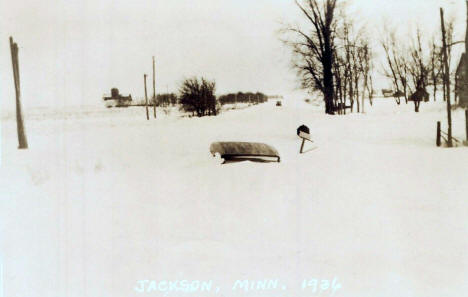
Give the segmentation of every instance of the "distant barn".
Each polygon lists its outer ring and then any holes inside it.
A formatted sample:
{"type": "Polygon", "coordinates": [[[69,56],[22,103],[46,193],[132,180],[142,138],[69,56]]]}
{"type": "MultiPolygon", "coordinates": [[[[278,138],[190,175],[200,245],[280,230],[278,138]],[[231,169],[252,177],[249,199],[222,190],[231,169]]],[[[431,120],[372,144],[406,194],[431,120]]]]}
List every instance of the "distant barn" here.
{"type": "Polygon", "coordinates": [[[127,107],[131,105],[132,99],[131,95],[126,96],[122,96],[117,88],[112,88],[111,91],[111,96],[104,96],[103,99],[105,103],[106,107],[110,108],[111,107],[127,107]]]}

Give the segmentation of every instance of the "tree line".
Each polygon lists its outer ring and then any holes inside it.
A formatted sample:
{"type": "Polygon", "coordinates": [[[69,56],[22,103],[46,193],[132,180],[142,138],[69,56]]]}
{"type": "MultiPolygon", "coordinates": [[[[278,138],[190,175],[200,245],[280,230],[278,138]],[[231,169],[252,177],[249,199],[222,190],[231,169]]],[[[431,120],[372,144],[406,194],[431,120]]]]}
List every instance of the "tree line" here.
{"type": "MultiPolygon", "coordinates": [[[[374,52],[365,26],[358,26],[354,20],[347,16],[345,6],[338,6],[338,0],[294,0],[308,26],[287,25],[280,31],[284,34],[282,40],[291,48],[293,55],[292,64],[297,73],[302,88],[312,92],[319,92],[323,96],[326,114],[343,114],[348,109],[364,112],[365,100],[368,99],[371,106],[374,92],[373,83],[373,74],[376,70],[374,63],[374,52]]],[[[429,100],[428,86],[432,88],[434,101],[437,90],[442,87],[444,101],[449,96],[451,83],[455,74],[450,68],[452,57],[452,45],[457,44],[454,40],[454,19],[447,22],[443,21],[442,30],[438,29],[430,40],[426,40],[418,27],[406,40],[396,39],[396,31],[384,26],[384,31],[379,42],[385,54],[385,60],[380,69],[392,84],[396,103],[400,104],[403,97],[406,103],[413,101],[415,105],[415,111],[418,112],[420,103],[429,100]]],[[[459,88],[455,88],[455,96],[459,93],[459,88]]]]}
{"type": "Polygon", "coordinates": [[[244,92],[239,92],[237,93],[231,93],[224,95],[220,96],[219,99],[220,104],[224,105],[225,104],[246,103],[251,103],[256,104],[265,102],[268,100],[268,96],[260,92],[253,93],[249,92],[243,93],[244,92]]]}
{"type": "MultiPolygon", "coordinates": [[[[256,104],[265,102],[268,100],[268,96],[260,92],[253,93],[249,92],[244,93],[242,92],[226,94],[218,97],[215,95],[216,87],[215,81],[211,81],[203,77],[202,78],[194,77],[193,78],[185,79],[179,87],[178,94],[172,93],[167,93],[157,94],[155,98],[151,99],[149,103],[150,106],[166,107],[179,105],[180,110],[199,117],[206,116],[215,116],[220,113],[221,105],[239,103],[249,103],[256,104]]],[[[137,106],[145,106],[146,104],[145,99],[135,101],[137,102],[131,105],[137,106]]]]}
{"type": "MultiPolygon", "coordinates": [[[[424,38],[420,28],[416,28],[414,32],[409,35],[405,42],[397,41],[396,36],[396,29],[390,29],[384,25],[384,33],[380,43],[385,53],[385,62],[382,67],[384,74],[391,83],[395,91],[394,96],[395,100],[398,106],[401,102],[402,97],[406,104],[410,101],[414,102],[416,112],[418,112],[421,101],[428,101],[431,95],[428,91],[432,92],[432,97],[435,102],[437,93],[441,87],[443,95],[443,100],[446,101],[455,78],[455,71],[450,66],[453,60],[452,47],[458,42],[454,42],[454,18],[444,21],[442,25],[443,30],[438,29],[429,39],[424,38]]],[[[456,99],[459,91],[457,87],[452,89],[455,93],[456,99]]]]}
{"type": "Polygon", "coordinates": [[[178,103],[183,111],[199,117],[208,116],[215,116],[219,114],[222,105],[232,103],[250,102],[255,104],[267,101],[268,97],[264,94],[259,92],[255,93],[245,93],[239,92],[220,96],[219,98],[215,95],[216,87],[216,82],[204,78],[193,77],[184,80],[179,89],[179,96],[172,93],[170,94],[161,94],[156,97],[157,102],[155,103],[163,106],[174,105],[178,103]]]}

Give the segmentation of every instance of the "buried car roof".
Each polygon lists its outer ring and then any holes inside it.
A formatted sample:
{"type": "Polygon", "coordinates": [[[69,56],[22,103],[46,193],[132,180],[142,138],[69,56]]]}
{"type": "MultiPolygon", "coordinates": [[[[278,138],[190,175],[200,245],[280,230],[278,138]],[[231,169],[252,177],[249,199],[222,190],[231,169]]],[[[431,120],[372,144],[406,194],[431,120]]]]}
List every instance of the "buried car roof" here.
{"type": "Polygon", "coordinates": [[[273,147],[269,145],[264,143],[246,142],[215,142],[211,144],[210,149],[211,154],[216,155],[214,154],[219,153],[223,157],[249,156],[258,157],[277,157],[279,162],[280,158],[278,151],[273,147]]]}

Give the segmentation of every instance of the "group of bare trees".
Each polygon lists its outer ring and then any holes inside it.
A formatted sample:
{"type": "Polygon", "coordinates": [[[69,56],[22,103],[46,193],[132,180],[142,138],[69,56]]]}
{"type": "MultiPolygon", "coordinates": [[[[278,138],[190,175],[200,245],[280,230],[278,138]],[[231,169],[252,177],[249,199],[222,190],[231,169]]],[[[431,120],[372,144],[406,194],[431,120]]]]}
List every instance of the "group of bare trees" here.
{"type": "Polygon", "coordinates": [[[367,95],[372,105],[373,88],[372,83],[372,71],[373,67],[372,58],[372,49],[365,31],[363,27],[357,29],[355,24],[344,16],[341,16],[342,22],[338,25],[334,65],[335,89],[335,110],[339,113],[345,113],[348,107],[353,111],[356,104],[356,112],[364,112],[364,101],[367,95]]]}
{"type": "MultiPolygon", "coordinates": [[[[353,111],[355,106],[357,112],[364,112],[364,100],[368,98],[371,105],[373,94],[373,49],[365,27],[356,25],[355,21],[349,19],[344,8],[338,5],[339,0],[294,0],[301,12],[307,25],[289,25],[284,27],[283,32],[286,36],[283,41],[293,49],[293,65],[304,89],[321,92],[325,103],[326,114],[345,113],[347,107],[353,111]]],[[[454,42],[454,18],[442,23],[443,31],[438,25],[432,39],[425,39],[421,30],[417,29],[406,38],[397,37],[397,31],[384,26],[384,33],[379,41],[385,56],[385,61],[382,65],[383,74],[387,77],[393,86],[395,101],[399,106],[403,97],[405,103],[414,102],[416,112],[419,111],[420,103],[429,100],[428,88],[430,87],[435,101],[438,90],[442,89],[444,101],[450,96],[451,89],[456,95],[459,90],[451,87],[455,73],[450,67],[452,60],[452,46],[459,42],[454,42]]]]}
{"type": "Polygon", "coordinates": [[[383,37],[380,42],[385,54],[385,62],[382,66],[384,75],[391,81],[395,91],[394,96],[397,104],[401,103],[401,97],[403,97],[406,103],[412,100],[415,106],[415,111],[418,112],[421,101],[429,101],[429,94],[427,90],[431,86],[432,96],[434,101],[437,99],[436,95],[440,86],[442,87],[444,101],[450,93],[451,78],[453,74],[450,68],[452,57],[451,45],[453,45],[454,29],[454,19],[444,23],[445,32],[443,34],[434,34],[430,40],[425,40],[419,28],[404,41],[402,43],[402,38],[396,39],[396,31],[385,26],[383,37]],[[447,65],[445,65],[444,54],[444,48],[446,51],[447,65]]]}
{"type": "Polygon", "coordinates": [[[157,106],[166,107],[170,105],[174,106],[175,105],[178,103],[178,98],[176,94],[172,93],[164,93],[162,94],[157,94],[155,98],[155,102],[153,102],[157,104],[157,106]]]}
{"type": "Polygon", "coordinates": [[[325,103],[325,110],[326,114],[345,113],[346,107],[353,110],[355,103],[358,112],[363,111],[363,105],[365,96],[372,98],[373,91],[372,84],[372,49],[363,29],[356,30],[353,22],[346,19],[344,14],[339,18],[334,17],[338,11],[337,0],[305,0],[301,2],[296,0],[296,4],[304,16],[309,26],[303,29],[298,26],[288,26],[282,31],[288,35],[283,41],[292,48],[294,56],[293,65],[297,72],[303,88],[313,91],[319,91],[323,96],[325,103]]]}

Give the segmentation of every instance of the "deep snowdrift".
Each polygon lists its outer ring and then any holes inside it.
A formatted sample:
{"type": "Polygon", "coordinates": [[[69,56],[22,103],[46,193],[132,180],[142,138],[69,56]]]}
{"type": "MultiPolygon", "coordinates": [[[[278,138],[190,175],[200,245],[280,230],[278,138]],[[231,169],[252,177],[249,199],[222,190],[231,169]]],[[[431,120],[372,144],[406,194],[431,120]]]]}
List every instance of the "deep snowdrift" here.
{"type": "MultiPolygon", "coordinates": [[[[58,112],[44,111],[27,113],[25,122],[30,150],[16,151],[15,119],[7,114],[2,117],[2,162],[0,174],[0,249],[3,262],[3,296],[259,296],[330,296],[333,290],[325,284],[314,292],[311,279],[337,281],[342,285],[335,289],[334,296],[464,296],[468,290],[468,183],[468,147],[448,149],[435,147],[436,120],[441,120],[445,129],[445,106],[441,103],[423,104],[418,115],[410,104],[397,107],[392,100],[380,99],[363,114],[328,116],[305,102],[283,102],[283,107],[276,107],[273,101],[245,109],[226,112],[217,117],[181,118],[174,114],[147,121],[142,108],[89,110],[58,112]],[[209,155],[209,144],[214,141],[251,141],[268,143],[278,148],[282,163],[241,162],[221,165],[209,155]],[[165,285],[140,294],[137,289],[141,280],[168,281],[212,281],[212,290],[187,292],[168,290],[165,285]],[[302,124],[309,125],[315,144],[306,143],[306,154],[298,155],[300,143],[295,129],[302,124]],[[264,290],[253,281],[275,280],[279,286],[264,290]],[[253,287],[239,289],[238,280],[249,280],[253,287]],[[306,289],[301,288],[304,280],[309,281],[306,289]]],[[[454,135],[464,140],[464,114],[458,110],[454,114],[454,135]]]]}

